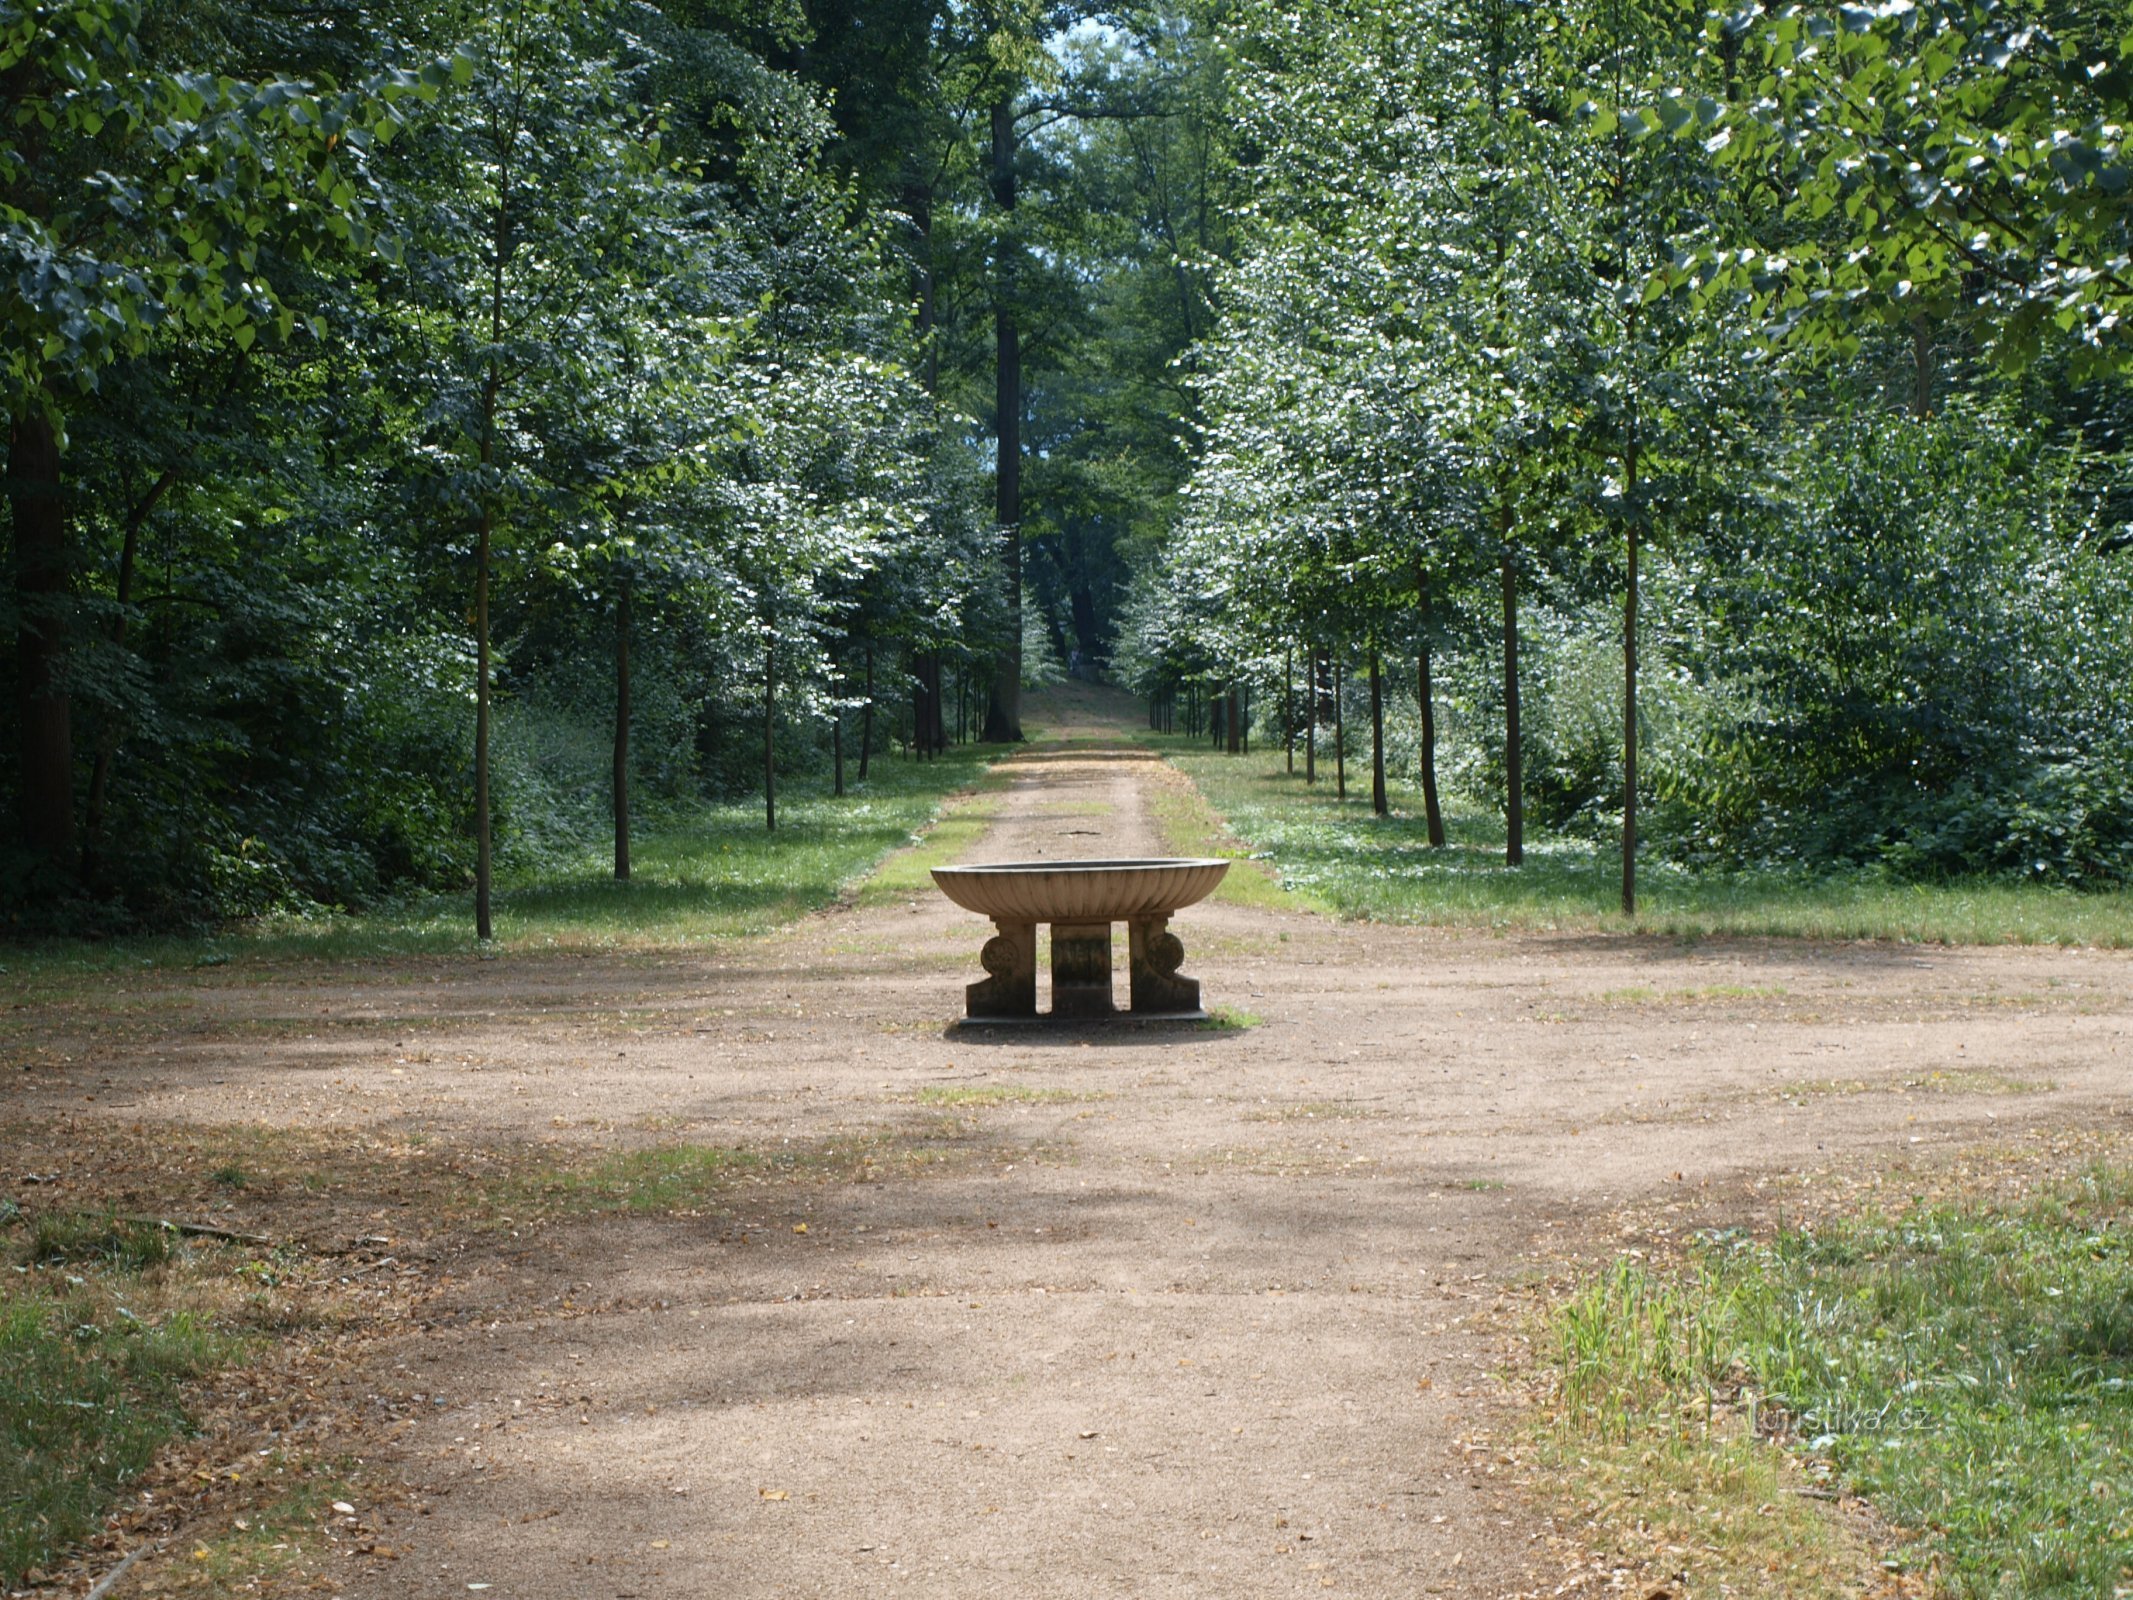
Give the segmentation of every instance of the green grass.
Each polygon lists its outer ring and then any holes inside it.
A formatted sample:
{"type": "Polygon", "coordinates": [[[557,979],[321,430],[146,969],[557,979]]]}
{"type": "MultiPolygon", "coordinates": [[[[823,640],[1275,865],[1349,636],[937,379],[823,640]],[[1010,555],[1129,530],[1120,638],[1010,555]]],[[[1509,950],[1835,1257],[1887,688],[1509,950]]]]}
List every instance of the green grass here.
{"type": "Polygon", "coordinates": [[[188,1426],[184,1396],[189,1383],[236,1357],[243,1341],[193,1310],[171,1309],[153,1279],[176,1250],[167,1231],[101,1218],[51,1214],[11,1230],[0,1266],[5,1282],[0,1294],[0,1587],[12,1587],[96,1530],[107,1508],[164,1444],[188,1426]]]}
{"type": "MultiPolygon", "coordinates": [[[[590,840],[578,858],[499,878],[494,906],[496,946],[507,952],[657,951],[743,937],[777,927],[834,900],[893,852],[913,844],[941,812],[947,796],[980,783],[998,748],[964,745],[929,763],[882,757],[844,799],[797,793],[781,798],[777,831],[766,832],[760,800],[704,807],[684,822],[670,821],[636,836],[631,880],[613,879],[611,840],[590,840]]],[[[74,980],[156,969],[219,968],[218,979],[265,965],[467,953],[476,949],[470,894],[413,897],[355,915],[271,918],[217,937],[141,938],[95,943],[64,941],[0,949],[0,980],[48,991],[74,980]]]]}
{"type": "Polygon", "coordinates": [[[1395,783],[1392,815],[1377,819],[1369,809],[1367,764],[1351,762],[1349,800],[1336,801],[1331,771],[1323,762],[1316,786],[1284,772],[1280,751],[1231,758],[1184,738],[1147,736],[1203,793],[1216,821],[1170,831],[1172,849],[1220,840],[1222,825],[1277,874],[1284,904],[1322,904],[1341,915],[1383,921],[1515,929],[1632,931],[1688,939],[1732,935],[1972,944],[2049,944],[2133,948],[2133,892],[2087,893],[2000,880],[1909,883],[1859,871],[1814,876],[1773,871],[1726,873],[1639,862],[1639,914],[1633,924],[1621,916],[1619,855],[1586,840],[1551,837],[1530,828],[1521,867],[1504,866],[1500,818],[1454,814],[1447,816],[1448,844],[1430,848],[1417,792],[1395,783]]]}
{"type": "Polygon", "coordinates": [[[1025,1086],[981,1086],[959,1087],[940,1086],[920,1088],[914,1097],[918,1104],[955,1108],[988,1108],[1011,1104],[1067,1104],[1110,1099],[1110,1092],[1025,1086]]]}
{"type": "Polygon", "coordinates": [[[1738,1469],[1742,1451],[1776,1452],[1750,1434],[1782,1438],[1809,1475],[1865,1497],[1897,1532],[1901,1563],[1933,1569],[1940,1590],[1961,1600],[2017,1595],[2063,1600],[2113,1600],[2133,1586],[2133,1169],[2101,1167],[2017,1204],[1945,1204],[1788,1232],[1768,1244],[1714,1239],[1679,1273],[1625,1261],[1556,1310],[1550,1324],[1560,1442],[1606,1461],[1632,1452],[1691,1482],[1738,1469]]]}

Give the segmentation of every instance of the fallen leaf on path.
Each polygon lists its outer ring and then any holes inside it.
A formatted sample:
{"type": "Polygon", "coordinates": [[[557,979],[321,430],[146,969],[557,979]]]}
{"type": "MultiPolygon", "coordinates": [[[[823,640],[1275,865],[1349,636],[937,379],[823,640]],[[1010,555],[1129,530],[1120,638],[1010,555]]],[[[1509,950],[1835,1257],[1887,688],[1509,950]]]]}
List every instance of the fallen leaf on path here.
{"type": "Polygon", "coordinates": [[[789,1491],[780,1489],[776,1490],[760,1489],[759,1494],[762,1499],[773,1501],[784,1501],[789,1499],[789,1491]]]}

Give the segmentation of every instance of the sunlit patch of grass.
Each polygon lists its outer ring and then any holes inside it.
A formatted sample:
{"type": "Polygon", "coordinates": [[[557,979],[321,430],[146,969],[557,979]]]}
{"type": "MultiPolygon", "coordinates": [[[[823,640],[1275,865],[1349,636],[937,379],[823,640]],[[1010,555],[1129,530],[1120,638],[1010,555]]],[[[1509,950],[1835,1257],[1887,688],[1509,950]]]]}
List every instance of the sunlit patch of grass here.
{"type": "Polygon", "coordinates": [[[1648,986],[1631,986],[1605,991],[1597,996],[1598,1002],[1608,1005],[1662,1005],[1685,1006],[1714,1003],[1768,1001],[1785,998],[1787,990],[1781,985],[1714,984],[1701,986],[1661,990],[1648,986]]]}
{"type": "Polygon", "coordinates": [[[1858,1078],[1801,1080],[1780,1085],[1772,1092],[1779,1098],[1796,1101],[1877,1093],[1902,1094],[1914,1092],[1995,1096],[2014,1096],[2049,1092],[2057,1086],[2050,1081],[2015,1078],[1984,1070],[1952,1069],[1905,1079],[1885,1078],[1874,1080],[1858,1078]]]}
{"type": "Polygon", "coordinates": [[[1264,1019],[1255,1013],[1239,1008],[1223,1006],[1210,1007],[1206,1017],[1194,1025],[1202,1032],[1240,1032],[1263,1025],[1264,1019]]]}
{"type": "Polygon", "coordinates": [[[1153,782],[1146,793],[1151,815],[1167,853],[1175,856],[1230,859],[1232,865],[1211,898],[1217,902],[1260,909],[1326,912],[1333,908],[1330,902],[1279,875],[1273,866],[1238,837],[1197,786],[1189,782],[1153,782]]]}
{"type": "Polygon", "coordinates": [[[967,774],[964,788],[943,804],[925,831],[904,841],[908,847],[888,856],[859,887],[856,898],[863,907],[937,896],[938,890],[930,876],[932,868],[954,864],[979,842],[1001,815],[1001,797],[1011,779],[1006,767],[998,764],[967,774]]]}
{"type": "Polygon", "coordinates": [[[961,1123],[943,1118],[926,1127],[908,1130],[855,1132],[818,1141],[756,1146],[723,1146],[681,1142],[577,1158],[515,1154],[490,1176],[476,1221],[488,1227],[616,1214],[690,1215],[717,1208],[743,1187],[780,1183],[870,1182],[937,1175],[965,1164],[971,1152],[961,1123]]]}
{"type": "Polygon", "coordinates": [[[1932,1071],[1921,1077],[1903,1080],[1903,1090],[1972,1095],[2013,1096],[2051,1092],[2058,1085],[2048,1080],[2015,1078],[1984,1069],[1948,1069],[1932,1071]]]}
{"type": "Polygon", "coordinates": [[[1205,801],[1172,841],[1172,848],[1233,836],[1227,853],[1255,853],[1270,865],[1284,887],[1277,904],[1298,905],[1300,896],[1347,916],[1386,921],[1508,929],[1632,931],[1693,941],[1721,935],[1964,944],[2038,944],[2133,948],[2133,894],[2076,892],[1993,878],[1914,884],[1866,872],[1704,872],[1660,862],[1640,863],[1640,914],[1632,922],[1620,914],[1619,858],[1592,842],[1529,831],[1521,867],[1504,865],[1501,819],[1474,814],[1448,816],[1448,844],[1429,846],[1416,789],[1404,779],[1393,784],[1394,810],[1385,818],[1371,814],[1366,787],[1352,783],[1347,801],[1336,800],[1330,780],[1311,786],[1282,770],[1279,752],[1230,757],[1181,738],[1148,735],[1147,742],[1190,778],[1205,801]]]}
{"type": "Polygon", "coordinates": [[[1242,1113],[1242,1120],[1269,1123],[1351,1120],[1361,1120],[1384,1116],[1384,1111],[1347,1101],[1314,1101],[1282,1104],[1262,1104],[1248,1109],[1242,1113]]]}
{"type": "MultiPolygon", "coordinates": [[[[1966,1600],[2013,1594],[2115,1600],[2133,1580],[2133,1292],[2133,1169],[2102,1167],[2015,1204],[1947,1203],[1792,1230],[1767,1243],[1715,1238],[1678,1271],[1624,1259],[1551,1313],[1545,1338],[1554,1384],[1547,1441],[1566,1494],[1613,1483],[1621,1503],[1594,1513],[1621,1528],[1627,1515],[1704,1563],[1698,1527],[1754,1527],[1779,1470],[1864,1497],[1894,1530],[1900,1563],[1933,1568],[1939,1590],[1966,1600]],[[1644,1490],[1630,1507],[1628,1484],[1679,1481],[1681,1505],[1657,1504],[1644,1490]],[[1712,1507],[1717,1516],[1681,1521],[1682,1508],[1712,1507]]],[[[1759,1581],[1760,1558],[1691,1572],[1748,1594],[1759,1581]]]]}
{"type": "Polygon", "coordinates": [[[919,1089],[913,1097],[918,1104],[965,1108],[983,1108],[1014,1104],[1066,1104],[1113,1099],[1111,1092],[1025,1086],[986,1086],[934,1086],[919,1089]]]}

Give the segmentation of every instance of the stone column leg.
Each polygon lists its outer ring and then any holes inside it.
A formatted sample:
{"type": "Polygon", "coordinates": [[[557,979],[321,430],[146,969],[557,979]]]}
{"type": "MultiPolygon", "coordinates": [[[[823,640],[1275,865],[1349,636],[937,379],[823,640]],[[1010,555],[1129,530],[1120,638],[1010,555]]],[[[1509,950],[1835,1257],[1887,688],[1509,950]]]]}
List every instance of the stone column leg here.
{"type": "Polygon", "coordinates": [[[996,921],[997,934],[984,945],[980,960],[990,977],[966,987],[966,1011],[969,1018],[1030,1018],[1036,1016],[1035,924],[996,921]]]}
{"type": "Polygon", "coordinates": [[[1134,1014],[1196,1013],[1200,1012],[1200,986],[1197,980],[1177,976],[1184,954],[1182,942],[1168,930],[1168,916],[1134,918],[1129,922],[1131,1009],[1134,1014]]]}
{"type": "Polygon", "coordinates": [[[1111,930],[1109,923],[1053,923],[1051,932],[1052,1014],[1061,1017],[1110,1015],[1116,1011],[1112,995],[1111,930]]]}

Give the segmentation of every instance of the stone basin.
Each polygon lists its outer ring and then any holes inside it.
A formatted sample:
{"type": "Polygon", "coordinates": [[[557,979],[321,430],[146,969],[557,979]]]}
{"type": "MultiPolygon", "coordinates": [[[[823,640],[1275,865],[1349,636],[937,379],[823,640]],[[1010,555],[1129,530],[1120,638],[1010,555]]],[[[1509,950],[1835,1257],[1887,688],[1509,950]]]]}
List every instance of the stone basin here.
{"type": "Polygon", "coordinates": [[[1116,1013],[1111,990],[1111,923],[1127,922],[1131,960],[1131,1013],[1137,1017],[1201,1018],[1198,981],[1178,976],[1184,947],[1167,926],[1172,913],[1211,894],[1229,868],[1227,860],[1200,858],[1015,862],[932,869],[936,883],[955,904],[993,919],[997,930],[980,955],[989,978],[967,986],[967,1022],[1015,1022],[1036,1020],[1035,926],[1051,924],[1052,1016],[1097,1017],[1116,1013]]]}
{"type": "Polygon", "coordinates": [[[1159,858],[1135,860],[1091,860],[1005,863],[932,869],[935,882],[955,904],[988,917],[1037,923],[1116,921],[1142,916],[1171,913],[1206,897],[1219,883],[1229,867],[1228,860],[1196,858],[1159,858]]]}

